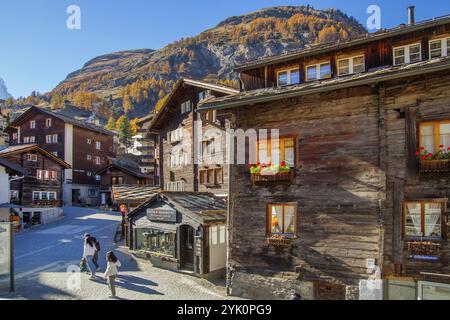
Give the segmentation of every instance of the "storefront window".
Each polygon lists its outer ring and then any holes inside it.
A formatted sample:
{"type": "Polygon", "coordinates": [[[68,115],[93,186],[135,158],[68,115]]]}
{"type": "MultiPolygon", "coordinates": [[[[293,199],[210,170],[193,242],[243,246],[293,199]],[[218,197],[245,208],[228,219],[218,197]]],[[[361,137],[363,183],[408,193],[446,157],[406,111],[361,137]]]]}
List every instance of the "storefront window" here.
{"type": "Polygon", "coordinates": [[[163,254],[168,256],[175,257],[175,233],[164,232],[164,231],[153,229],[137,229],[136,240],[136,249],[146,251],[163,254]]]}

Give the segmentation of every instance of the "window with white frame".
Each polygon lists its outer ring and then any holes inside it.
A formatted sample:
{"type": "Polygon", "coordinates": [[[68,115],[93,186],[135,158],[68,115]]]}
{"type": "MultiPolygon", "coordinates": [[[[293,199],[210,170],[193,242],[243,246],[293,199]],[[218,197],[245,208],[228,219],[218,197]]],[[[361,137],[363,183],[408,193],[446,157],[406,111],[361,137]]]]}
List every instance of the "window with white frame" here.
{"type": "Polygon", "coordinates": [[[185,182],[183,181],[177,181],[175,182],[168,182],[166,186],[166,191],[179,192],[184,192],[185,190],[185,182]]]}
{"type": "Polygon", "coordinates": [[[184,102],[181,105],[181,113],[184,114],[190,112],[192,109],[191,101],[189,100],[184,102]]]}
{"type": "Polygon", "coordinates": [[[37,162],[37,155],[35,154],[27,154],[27,161],[36,162],[37,162]]]}
{"type": "Polygon", "coordinates": [[[35,129],[36,127],[36,121],[35,120],[31,120],[30,123],[30,129],[35,129]]]}
{"type": "Polygon", "coordinates": [[[364,56],[354,56],[356,57],[352,57],[338,60],[338,76],[348,75],[350,74],[361,73],[365,71],[365,60],[364,56]]]}
{"type": "Polygon", "coordinates": [[[419,43],[415,43],[417,44],[413,44],[400,47],[396,47],[393,49],[394,61],[394,65],[399,65],[413,63],[420,62],[422,58],[421,51],[421,44],[419,43]]]}
{"type": "Polygon", "coordinates": [[[87,172],[87,176],[90,177],[92,176],[92,172],[88,171],[87,172]]]}
{"type": "Polygon", "coordinates": [[[32,196],[32,197],[34,201],[39,200],[56,200],[57,198],[57,192],[51,191],[33,191],[32,196]]]}
{"type": "Polygon", "coordinates": [[[95,165],[96,164],[97,165],[101,165],[101,158],[97,156],[94,158],[95,165]]]}
{"type": "Polygon", "coordinates": [[[87,139],[87,144],[91,145],[92,144],[92,140],[91,139],[87,139]]]}
{"type": "Polygon", "coordinates": [[[58,134],[53,134],[52,137],[52,142],[54,143],[58,143],[58,134]]]}
{"type": "Polygon", "coordinates": [[[188,154],[186,153],[178,153],[180,154],[175,154],[170,156],[170,167],[172,168],[181,167],[185,166],[189,164],[188,154]]]}
{"type": "Polygon", "coordinates": [[[431,59],[449,56],[450,52],[450,38],[441,38],[443,39],[430,40],[429,45],[430,59],[431,59]]]}
{"type": "Polygon", "coordinates": [[[97,150],[101,150],[101,142],[100,141],[96,141],[96,148],[97,150]]]}
{"type": "Polygon", "coordinates": [[[300,72],[299,68],[291,68],[293,69],[289,69],[277,71],[277,85],[281,87],[282,86],[287,86],[297,84],[301,83],[300,82],[300,72]]]}
{"type": "Polygon", "coordinates": [[[30,136],[32,137],[24,137],[24,143],[26,144],[31,143],[35,143],[35,141],[36,141],[34,136],[30,136]]]}
{"type": "Polygon", "coordinates": [[[320,64],[312,65],[306,67],[306,71],[307,81],[311,81],[329,78],[331,77],[331,64],[328,62],[320,64]]]}
{"type": "Polygon", "coordinates": [[[13,200],[18,200],[19,198],[19,190],[10,190],[10,199],[13,200]]]}
{"type": "Polygon", "coordinates": [[[57,171],[50,171],[50,177],[52,181],[57,181],[58,177],[57,171]]]}
{"type": "Polygon", "coordinates": [[[178,142],[182,140],[184,132],[183,133],[183,128],[178,128],[178,129],[168,132],[169,137],[169,141],[172,142],[178,142]]]}
{"type": "Polygon", "coordinates": [[[92,157],[89,153],[87,156],[87,160],[90,161],[92,160],[92,157]]]}
{"type": "Polygon", "coordinates": [[[52,126],[52,120],[53,119],[49,118],[47,119],[46,120],[46,127],[48,128],[52,126]]]}
{"type": "Polygon", "coordinates": [[[52,135],[46,135],[46,143],[48,144],[52,143],[52,135]]]}

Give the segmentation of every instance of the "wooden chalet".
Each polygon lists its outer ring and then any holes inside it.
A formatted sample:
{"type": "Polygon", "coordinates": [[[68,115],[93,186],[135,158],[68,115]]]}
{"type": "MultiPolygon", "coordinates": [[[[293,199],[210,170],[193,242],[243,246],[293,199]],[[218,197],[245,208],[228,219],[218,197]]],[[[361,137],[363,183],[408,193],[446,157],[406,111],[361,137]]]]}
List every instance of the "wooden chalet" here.
{"type": "Polygon", "coordinates": [[[140,257],[148,259],[155,267],[178,271],[186,271],[202,277],[209,278],[225,277],[227,239],[226,228],[226,201],[210,193],[176,192],[161,192],[154,196],[130,213],[127,218],[128,222],[126,235],[128,246],[140,257]]]}
{"type": "Polygon", "coordinates": [[[98,205],[100,182],[95,173],[106,165],[108,157],[113,157],[113,133],[88,121],[65,114],[64,110],[54,111],[33,106],[28,109],[18,117],[11,122],[6,130],[10,135],[9,139],[10,145],[36,144],[53,155],[62,159],[72,167],[65,172],[63,200],[66,205],[98,205]]]}
{"type": "Polygon", "coordinates": [[[217,111],[217,117],[230,115],[230,128],[247,130],[278,129],[280,133],[263,138],[258,136],[255,143],[247,148],[247,159],[251,156],[250,150],[256,150],[256,156],[246,162],[253,164],[251,172],[247,164],[231,164],[229,174],[231,183],[228,212],[229,245],[228,280],[230,292],[234,295],[264,299],[286,299],[295,291],[305,299],[447,299],[450,295],[450,253],[448,213],[448,199],[450,195],[450,169],[448,165],[450,142],[450,17],[446,16],[428,21],[406,25],[343,42],[309,47],[304,50],[250,62],[237,68],[243,90],[239,94],[216,98],[200,105],[199,112],[217,111]],[[268,169],[264,165],[276,164],[268,169]]]}
{"type": "MultiPolygon", "coordinates": [[[[209,192],[219,195],[226,195],[228,191],[228,174],[226,166],[223,166],[224,150],[214,147],[217,143],[213,140],[221,136],[219,133],[225,130],[225,123],[216,117],[216,111],[205,113],[201,118],[197,111],[197,103],[216,97],[222,97],[239,93],[235,89],[215,84],[187,79],[181,79],[160,110],[155,116],[150,124],[150,130],[156,138],[155,146],[156,150],[157,173],[161,187],[166,191],[209,192]],[[194,129],[194,123],[202,125],[194,129]],[[217,157],[220,161],[214,161],[217,157]]],[[[219,140],[218,146],[223,145],[219,140]]]]}

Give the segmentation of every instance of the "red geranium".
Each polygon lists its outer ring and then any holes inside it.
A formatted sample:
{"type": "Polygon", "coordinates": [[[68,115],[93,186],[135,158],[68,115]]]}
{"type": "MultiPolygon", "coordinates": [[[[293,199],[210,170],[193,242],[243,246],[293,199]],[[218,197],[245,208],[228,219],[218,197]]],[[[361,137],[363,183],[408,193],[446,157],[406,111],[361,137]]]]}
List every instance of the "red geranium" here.
{"type": "Polygon", "coordinates": [[[416,153],[416,156],[419,156],[421,154],[418,150],[416,153]]]}
{"type": "Polygon", "coordinates": [[[427,160],[427,157],[426,156],[422,156],[422,160],[427,160]]]}
{"type": "Polygon", "coordinates": [[[433,154],[431,153],[430,152],[428,156],[430,157],[433,157],[433,154]]]}
{"type": "Polygon", "coordinates": [[[439,147],[440,149],[444,148],[444,145],[440,145],[439,147]]]}
{"type": "Polygon", "coordinates": [[[420,150],[422,150],[422,151],[426,149],[423,147],[421,147],[420,150]]]}
{"type": "Polygon", "coordinates": [[[282,161],[281,164],[282,167],[285,167],[286,166],[286,162],[284,161],[282,161]]]}

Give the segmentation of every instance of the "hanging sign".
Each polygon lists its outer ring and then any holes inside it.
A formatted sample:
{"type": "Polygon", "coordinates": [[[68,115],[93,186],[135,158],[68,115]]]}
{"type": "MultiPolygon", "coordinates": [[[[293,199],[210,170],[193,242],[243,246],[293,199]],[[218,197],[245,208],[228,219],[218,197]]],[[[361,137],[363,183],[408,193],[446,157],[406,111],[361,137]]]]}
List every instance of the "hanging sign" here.
{"type": "Polygon", "coordinates": [[[173,209],[164,208],[164,209],[159,208],[155,209],[154,208],[150,209],[147,209],[147,217],[150,221],[165,222],[171,222],[176,223],[177,221],[177,211],[173,209]]]}

